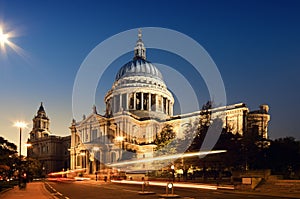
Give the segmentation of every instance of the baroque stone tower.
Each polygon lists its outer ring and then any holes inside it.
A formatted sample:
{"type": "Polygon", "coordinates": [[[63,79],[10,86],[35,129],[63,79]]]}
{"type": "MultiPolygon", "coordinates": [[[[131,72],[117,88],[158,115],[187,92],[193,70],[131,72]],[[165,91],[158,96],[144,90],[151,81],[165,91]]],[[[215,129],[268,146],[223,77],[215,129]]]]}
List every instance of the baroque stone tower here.
{"type": "Polygon", "coordinates": [[[42,102],[35,116],[34,116],[33,120],[33,125],[28,142],[32,146],[27,148],[27,156],[37,160],[41,163],[41,167],[43,174],[47,174],[53,172],[61,171],[63,169],[69,169],[70,158],[68,149],[70,148],[70,144],[71,137],[69,136],[62,137],[50,134],[49,128],[50,120],[46,114],[45,110],[42,102]]]}
{"type": "Polygon", "coordinates": [[[30,133],[30,139],[35,140],[33,139],[38,139],[44,137],[48,137],[50,133],[49,131],[49,127],[50,121],[46,114],[45,110],[43,106],[43,105],[42,101],[41,104],[37,112],[37,114],[33,119],[33,127],[31,132],[30,133]]]}

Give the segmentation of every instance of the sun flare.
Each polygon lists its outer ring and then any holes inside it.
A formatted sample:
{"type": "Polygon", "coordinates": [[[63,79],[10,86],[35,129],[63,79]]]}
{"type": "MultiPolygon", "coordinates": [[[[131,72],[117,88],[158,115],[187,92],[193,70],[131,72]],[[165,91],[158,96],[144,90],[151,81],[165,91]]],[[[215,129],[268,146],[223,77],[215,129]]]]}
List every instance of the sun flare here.
{"type": "Polygon", "coordinates": [[[3,31],[3,29],[4,28],[0,27],[0,41],[1,49],[3,50],[5,48],[5,44],[9,43],[9,34],[5,34],[3,31]]]}
{"type": "Polygon", "coordinates": [[[7,51],[7,46],[14,51],[20,56],[26,59],[28,59],[28,55],[27,54],[22,48],[17,45],[12,41],[10,39],[14,38],[18,35],[17,34],[14,30],[8,31],[5,30],[5,26],[2,24],[0,24],[0,54],[4,55],[4,57],[6,57],[7,51]]]}

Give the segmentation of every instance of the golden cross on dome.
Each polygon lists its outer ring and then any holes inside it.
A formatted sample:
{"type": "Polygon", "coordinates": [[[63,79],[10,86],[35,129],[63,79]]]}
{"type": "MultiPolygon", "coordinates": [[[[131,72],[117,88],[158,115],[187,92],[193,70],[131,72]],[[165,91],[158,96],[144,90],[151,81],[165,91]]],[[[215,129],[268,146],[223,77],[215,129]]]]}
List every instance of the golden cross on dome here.
{"type": "Polygon", "coordinates": [[[138,38],[141,39],[142,37],[142,31],[139,27],[138,32],[138,38]]]}

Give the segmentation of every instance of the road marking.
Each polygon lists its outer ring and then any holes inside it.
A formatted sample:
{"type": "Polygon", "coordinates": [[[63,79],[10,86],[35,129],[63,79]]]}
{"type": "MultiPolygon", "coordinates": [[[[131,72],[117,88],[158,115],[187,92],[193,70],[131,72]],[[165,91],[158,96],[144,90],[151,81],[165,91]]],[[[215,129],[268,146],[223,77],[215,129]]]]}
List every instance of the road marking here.
{"type": "Polygon", "coordinates": [[[126,189],[121,189],[124,191],[137,193],[137,191],[126,189]]]}
{"type": "MultiPolygon", "coordinates": [[[[59,195],[63,197],[63,194],[59,192],[55,189],[48,183],[46,181],[46,184],[56,193],[52,193],[52,195],[55,195],[53,196],[58,195],[59,195]]],[[[65,197],[65,199],[70,199],[67,197],[65,197]]]]}
{"type": "Polygon", "coordinates": [[[108,187],[103,187],[103,188],[112,190],[116,190],[118,188],[108,187]]]}

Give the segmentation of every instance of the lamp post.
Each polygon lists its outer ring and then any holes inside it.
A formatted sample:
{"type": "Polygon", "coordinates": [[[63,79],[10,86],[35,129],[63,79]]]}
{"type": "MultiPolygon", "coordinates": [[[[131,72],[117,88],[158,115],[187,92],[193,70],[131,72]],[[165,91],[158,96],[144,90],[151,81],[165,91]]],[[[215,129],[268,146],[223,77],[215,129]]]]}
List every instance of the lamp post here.
{"type": "Polygon", "coordinates": [[[173,183],[175,180],[175,166],[173,165],[171,165],[172,179],[173,183]]]}
{"type": "Polygon", "coordinates": [[[21,143],[22,133],[22,129],[26,127],[26,123],[21,121],[19,121],[15,123],[14,126],[19,128],[19,135],[20,133],[19,138],[19,188],[21,185],[21,164],[22,160],[21,153],[21,143]]]}

